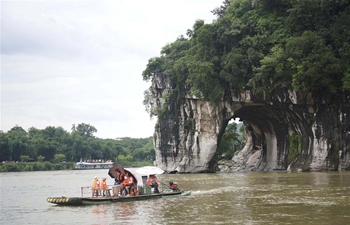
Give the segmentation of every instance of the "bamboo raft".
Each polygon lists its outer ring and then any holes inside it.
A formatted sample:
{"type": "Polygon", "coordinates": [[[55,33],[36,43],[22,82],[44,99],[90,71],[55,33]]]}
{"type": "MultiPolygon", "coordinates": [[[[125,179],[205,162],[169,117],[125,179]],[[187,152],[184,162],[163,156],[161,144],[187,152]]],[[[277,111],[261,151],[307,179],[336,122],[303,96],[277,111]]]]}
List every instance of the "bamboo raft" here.
{"type": "Polygon", "coordinates": [[[58,205],[72,206],[87,205],[103,204],[110,203],[124,202],[131,201],[136,201],[154,199],[161,198],[167,196],[183,196],[190,195],[192,191],[175,191],[171,192],[166,192],[147,194],[143,194],[132,196],[113,196],[89,197],[67,197],[63,196],[59,197],[49,197],[47,198],[47,202],[52,203],[58,205]]]}

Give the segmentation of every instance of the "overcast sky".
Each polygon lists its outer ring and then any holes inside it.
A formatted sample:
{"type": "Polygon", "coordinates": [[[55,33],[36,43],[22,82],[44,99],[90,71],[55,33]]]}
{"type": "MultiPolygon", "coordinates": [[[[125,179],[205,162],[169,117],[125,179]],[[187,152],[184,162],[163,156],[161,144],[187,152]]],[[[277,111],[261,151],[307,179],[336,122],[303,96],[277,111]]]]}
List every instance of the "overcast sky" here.
{"type": "Polygon", "coordinates": [[[151,120],[142,103],[144,91],[151,85],[142,79],[142,73],[150,58],[160,55],[161,48],[168,43],[175,41],[178,36],[185,35],[187,29],[191,29],[196,19],[201,19],[210,24],[215,17],[210,11],[221,4],[223,0],[115,0],[111,1],[1,1],[1,130],[5,132],[17,125],[27,130],[31,127],[43,129],[49,126],[62,127],[69,132],[73,124],[85,123],[94,126],[98,131],[95,136],[102,138],[130,137],[143,138],[153,135],[156,118],[151,120]]]}

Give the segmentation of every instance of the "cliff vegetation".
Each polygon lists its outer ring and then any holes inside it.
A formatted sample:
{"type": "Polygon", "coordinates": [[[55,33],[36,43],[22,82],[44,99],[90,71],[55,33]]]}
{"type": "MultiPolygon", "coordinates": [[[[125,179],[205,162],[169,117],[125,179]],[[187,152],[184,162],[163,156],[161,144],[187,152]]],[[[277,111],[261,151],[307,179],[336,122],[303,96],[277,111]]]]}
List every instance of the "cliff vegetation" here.
{"type": "MultiPolygon", "coordinates": [[[[218,17],[213,23],[205,24],[203,20],[196,20],[192,28],[187,30],[186,37],[181,35],[173,42],[161,48],[161,55],[150,59],[143,73],[143,79],[147,81],[152,79],[156,73],[165,73],[171,81],[173,91],[167,100],[181,98],[188,92],[205,100],[216,102],[228,99],[244,90],[251,90],[254,94],[268,96],[282,88],[294,89],[303,93],[314,101],[320,103],[324,100],[332,102],[339,98],[343,99],[347,97],[350,89],[350,2],[346,0],[241,0],[225,0],[222,5],[211,12],[218,17]]],[[[145,105],[149,103],[146,96],[145,105]]]]}

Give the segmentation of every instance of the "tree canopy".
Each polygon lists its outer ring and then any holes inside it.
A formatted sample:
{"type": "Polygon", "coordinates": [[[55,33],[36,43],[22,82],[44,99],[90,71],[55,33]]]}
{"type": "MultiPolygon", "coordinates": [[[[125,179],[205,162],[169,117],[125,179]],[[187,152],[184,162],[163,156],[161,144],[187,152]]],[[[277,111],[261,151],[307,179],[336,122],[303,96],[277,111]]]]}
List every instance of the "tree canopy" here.
{"type": "Polygon", "coordinates": [[[148,63],[142,75],[145,80],[150,80],[159,72],[171,78],[175,97],[181,97],[188,91],[205,100],[215,102],[224,100],[241,91],[249,89],[256,93],[266,92],[270,93],[281,88],[292,88],[296,90],[310,93],[315,97],[321,98],[346,94],[350,91],[350,2],[346,0],[262,0],[225,0],[222,6],[215,9],[211,12],[218,17],[213,23],[205,24],[203,20],[195,21],[193,27],[186,32],[187,37],[180,36],[173,42],[163,47],[160,56],[151,58],[148,63]]]}
{"type": "Polygon", "coordinates": [[[52,162],[61,161],[66,161],[73,162],[90,159],[112,159],[116,164],[120,160],[126,163],[125,159],[129,159],[127,163],[148,161],[146,162],[153,162],[155,159],[155,154],[153,146],[153,138],[131,138],[127,137],[118,139],[104,139],[96,138],[93,134],[98,131],[93,125],[81,123],[76,126],[73,124],[71,133],[65,130],[61,127],[57,127],[49,126],[44,129],[38,129],[34,127],[29,128],[27,133],[20,125],[14,127],[6,133],[0,130],[0,162],[5,161],[48,161],[52,162]]]}

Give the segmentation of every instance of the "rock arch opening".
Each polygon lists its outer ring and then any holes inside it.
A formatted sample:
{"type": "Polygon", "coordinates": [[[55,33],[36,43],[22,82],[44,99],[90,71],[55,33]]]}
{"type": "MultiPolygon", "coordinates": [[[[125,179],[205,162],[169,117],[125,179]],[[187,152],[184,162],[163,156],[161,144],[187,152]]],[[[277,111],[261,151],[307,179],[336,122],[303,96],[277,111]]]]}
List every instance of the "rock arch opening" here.
{"type": "Polygon", "coordinates": [[[232,165],[233,166],[232,170],[253,170],[266,171],[278,169],[287,169],[287,164],[286,162],[288,155],[279,153],[278,149],[284,149],[289,146],[287,141],[288,137],[288,120],[282,115],[286,114],[280,109],[276,109],[274,106],[258,105],[251,104],[253,105],[244,105],[239,108],[230,119],[239,118],[243,123],[245,127],[245,144],[241,151],[232,158],[233,162],[238,162],[232,165]]]}
{"type": "Polygon", "coordinates": [[[226,125],[226,127],[224,123],[223,133],[220,133],[218,139],[218,145],[216,155],[216,159],[219,160],[226,160],[230,159],[238,152],[244,148],[245,142],[244,126],[242,121],[240,121],[238,117],[234,119],[232,118],[226,125]]]}

